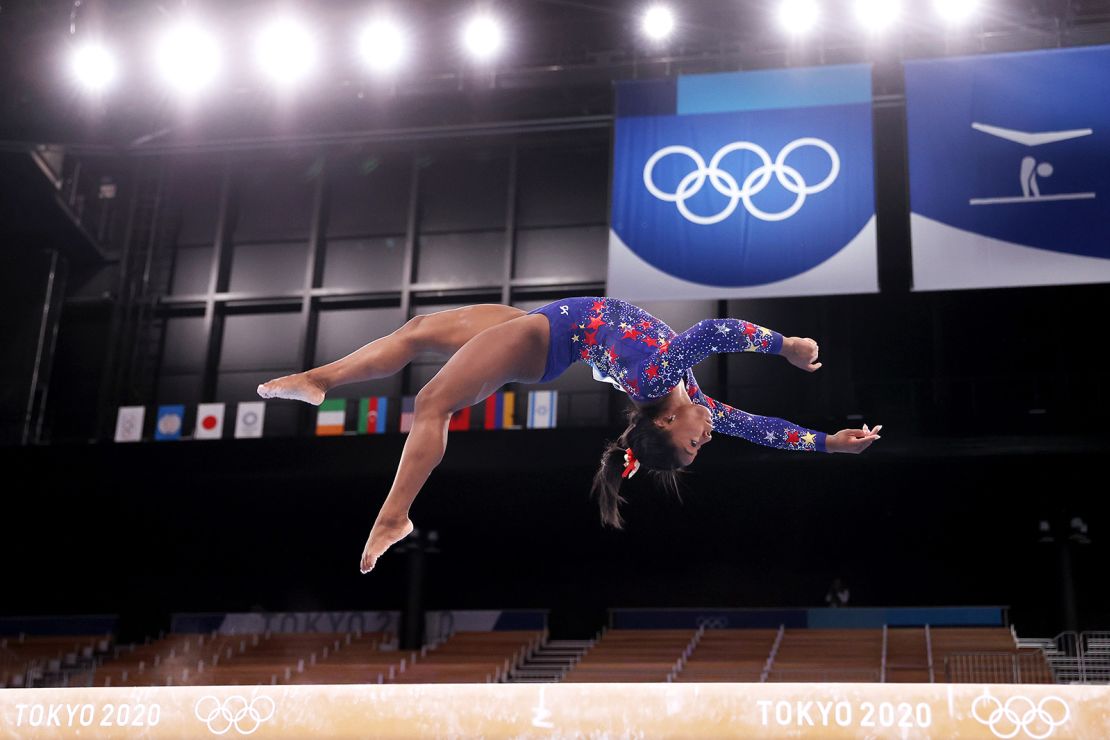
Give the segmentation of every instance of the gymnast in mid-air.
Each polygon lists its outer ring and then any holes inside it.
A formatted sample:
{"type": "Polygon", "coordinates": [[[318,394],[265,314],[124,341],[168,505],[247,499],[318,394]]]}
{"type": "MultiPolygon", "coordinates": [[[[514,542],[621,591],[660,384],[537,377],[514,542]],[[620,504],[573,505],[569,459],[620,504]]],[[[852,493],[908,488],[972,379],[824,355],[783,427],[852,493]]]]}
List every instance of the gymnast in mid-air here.
{"type": "Polygon", "coordinates": [[[416,396],[413,423],[391,488],[372,527],[359,564],[363,573],[372,570],[380,556],[414,529],[408,514],[412,503],[445,452],[450,417],[456,410],[475,405],[509,382],[538,383],[553,380],[579,359],[592,367],[594,378],[610,383],[626,393],[632,403],[628,426],[615,442],[607,442],[592,486],[605,524],[620,528],[621,480],[631,477],[642,467],[667,488],[677,489],[677,473],[691,464],[716,431],[770,447],[793,451],[859,453],[874,443],[881,427],[841,430],[831,436],[778,418],[754,415],[709,397],[700,390],[691,368],[714,352],[751,352],[780,355],[796,367],[812,373],[820,368],[817,343],[810,338],[788,337],[748,321],[732,318],[703,320],[680,334],[638,306],[614,298],[577,297],[559,300],[529,312],[505,305],[481,304],[416,316],[391,334],[371,342],[343,358],[311,370],[274,379],[258,386],[260,397],[293,399],[319,406],[328,391],[342,385],[393,375],[424,350],[450,355],[449,360],[416,396]]]}

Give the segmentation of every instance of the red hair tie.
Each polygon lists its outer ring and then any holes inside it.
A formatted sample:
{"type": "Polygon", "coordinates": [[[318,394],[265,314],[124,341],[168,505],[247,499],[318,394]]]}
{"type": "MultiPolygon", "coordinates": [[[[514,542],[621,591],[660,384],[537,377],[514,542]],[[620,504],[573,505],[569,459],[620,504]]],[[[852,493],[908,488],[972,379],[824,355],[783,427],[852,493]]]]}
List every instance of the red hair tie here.
{"type": "Polygon", "coordinates": [[[624,458],[625,466],[621,478],[631,478],[639,470],[641,463],[636,458],[631,448],[630,447],[625,450],[624,458]]]}

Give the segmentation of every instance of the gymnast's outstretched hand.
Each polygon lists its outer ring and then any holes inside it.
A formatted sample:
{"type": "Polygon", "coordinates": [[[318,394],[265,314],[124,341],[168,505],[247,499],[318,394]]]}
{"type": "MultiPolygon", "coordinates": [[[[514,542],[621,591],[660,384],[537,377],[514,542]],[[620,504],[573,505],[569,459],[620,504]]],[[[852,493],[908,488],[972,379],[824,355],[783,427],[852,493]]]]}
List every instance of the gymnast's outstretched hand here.
{"type": "Polygon", "coordinates": [[[823,363],[817,362],[819,349],[817,343],[810,338],[786,337],[783,342],[782,348],[780,353],[793,365],[809,372],[813,372],[821,367],[823,363]]]}
{"type": "Polygon", "coordinates": [[[826,436],[826,451],[831,452],[837,452],[858,454],[865,450],[876,440],[881,438],[877,433],[883,426],[880,424],[869,430],[866,424],[860,429],[842,429],[834,435],[826,436]]]}

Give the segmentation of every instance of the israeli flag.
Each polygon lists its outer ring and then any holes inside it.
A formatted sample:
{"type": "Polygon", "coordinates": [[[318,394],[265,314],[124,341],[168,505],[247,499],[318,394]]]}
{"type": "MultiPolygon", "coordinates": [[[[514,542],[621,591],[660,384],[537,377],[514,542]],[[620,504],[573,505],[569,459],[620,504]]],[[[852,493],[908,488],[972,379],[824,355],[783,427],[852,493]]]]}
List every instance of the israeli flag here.
{"type": "Polygon", "coordinates": [[[528,428],[556,428],[558,392],[553,390],[529,391],[527,424],[528,428]]]}

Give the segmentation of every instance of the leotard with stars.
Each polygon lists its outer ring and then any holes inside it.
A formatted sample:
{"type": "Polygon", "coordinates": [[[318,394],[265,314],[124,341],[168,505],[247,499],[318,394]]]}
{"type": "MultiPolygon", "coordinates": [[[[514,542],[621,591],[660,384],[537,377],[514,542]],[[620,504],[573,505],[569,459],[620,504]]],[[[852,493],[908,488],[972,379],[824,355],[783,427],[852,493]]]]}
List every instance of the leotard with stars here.
{"type": "Polygon", "coordinates": [[[545,314],[552,328],[545,373],[540,382],[546,382],[558,376],[577,360],[590,365],[596,379],[608,382],[625,392],[636,402],[644,403],[664,397],[683,381],[691,400],[709,409],[713,417],[714,430],[766,446],[780,449],[826,452],[826,434],[779,418],[751,414],[714,399],[702,392],[691,368],[714,352],[754,352],[777,355],[782,349],[783,335],[748,321],[732,318],[704,320],[678,335],[667,324],[635,305],[618,299],[599,297],[576,297],[554,302],[529,312],[545,314]]]}

